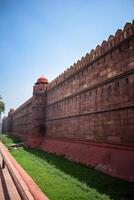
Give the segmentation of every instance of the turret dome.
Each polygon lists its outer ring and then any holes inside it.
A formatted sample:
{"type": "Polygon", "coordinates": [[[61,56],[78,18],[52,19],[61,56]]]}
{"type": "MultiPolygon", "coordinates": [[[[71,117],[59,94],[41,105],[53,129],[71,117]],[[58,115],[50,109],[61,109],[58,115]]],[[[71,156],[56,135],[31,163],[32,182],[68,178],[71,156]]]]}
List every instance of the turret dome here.
{"type": "Polygon", "coordinates": [[[44,83],[48,84],[49,83],[47,78],[42,75],[42,76],[37,79],[37,83],[36,84],[44,83]]]}

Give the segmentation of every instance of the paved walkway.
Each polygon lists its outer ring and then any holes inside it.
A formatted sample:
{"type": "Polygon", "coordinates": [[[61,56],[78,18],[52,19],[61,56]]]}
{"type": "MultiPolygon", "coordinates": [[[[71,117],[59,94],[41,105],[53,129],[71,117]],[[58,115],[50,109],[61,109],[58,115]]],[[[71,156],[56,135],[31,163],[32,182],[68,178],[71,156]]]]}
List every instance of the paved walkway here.
{"type": "Polygon", "coordinates": [[[6,165],[4,169],[2,169],[2,158],[0,154],[0,200],[21,200],[20,195],[19,195],[17,190],[11,177],[6,167],[6,165]]]}

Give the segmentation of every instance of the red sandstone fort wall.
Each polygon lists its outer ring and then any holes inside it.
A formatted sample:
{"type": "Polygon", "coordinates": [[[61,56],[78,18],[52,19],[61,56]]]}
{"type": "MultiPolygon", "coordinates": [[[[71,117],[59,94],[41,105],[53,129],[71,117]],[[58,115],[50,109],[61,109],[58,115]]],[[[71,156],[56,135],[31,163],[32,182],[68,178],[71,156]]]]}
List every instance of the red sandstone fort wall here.
{"type": "Polygon", "coordinates": [[[103,142],[117,144],[128,144],[132,145],[134,142],[134,134],[133,136],[134,124],[133,122],[134,118],[133,112],[134,106],[134,37],[132,37],[134,30],[132,24],[126,24],[124,31],[118,30],[114,36],[110,36],[108,42],[103,42],[101,47],[97,46],[96,51],[93,50],[73,66],[56,79],[50,83],[47,94],[46,120],[47,128],[46,135],[48,136],[73,139],[89,140],[95,142],[103,142]]]}
{"type": "Polygon", "coordinates": [[[101,46],[98,45],[95,50],[91,50],[90,54],[88,54],[68,69],[49,84],[46,86],[41,85],[36,85],[35,88],[38,92],[34,96],[16,110],[10,113],[9,114],[8,118],[3,120],[3,126],[7,132],[13,132],[21,135],[26,138],[34,128],[34,126],[39,128],[40,124],[45,127],[44,129],[44,135],[50,137],[55,137],[68,139],[110,143],[115,144],[121,144],[132,145],[134,142],[134,137],[133,133],[134,127],[134,111],[133,113],[134,105],[134,24],[126,23],[126,24],[123,30],[118,30],[115,34],[115,36],[110,36],[108,40],[102,42],[101,46]],[[42,94],[42,87],[45,91],[47,86],[47,91],[42,94]]]}
{"type": "Polygon", "coordinates": [[[108,40],[97,46],[95,50],[91,50],[90,54],[88,54],[68,69],[49,84],[46,79],[39,78],[33,89],[33,97],[21,106],[15,111],[10,111],[8,117],[3,119],[3,131],[17,134],[26,139],[28,138],[28,142],[33,146],[37,146],[46,151],[53,152],[64,155],[71,160],[93,166],[97,169],[111,175],[129,180],[130,181],[134,181],[134,23],[127,23],[123,30],[118,30],[114,36],[110,36],[108,40]]]}

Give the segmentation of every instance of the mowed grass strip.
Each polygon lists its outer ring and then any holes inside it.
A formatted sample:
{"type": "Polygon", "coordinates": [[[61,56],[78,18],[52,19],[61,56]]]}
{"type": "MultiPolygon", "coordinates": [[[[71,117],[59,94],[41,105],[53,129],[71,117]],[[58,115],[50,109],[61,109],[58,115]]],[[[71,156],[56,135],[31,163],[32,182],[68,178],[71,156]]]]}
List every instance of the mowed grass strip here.
{"type": "MultiPolygon", "coordinates": [[[[39,186],[46,195],[52,200],[97,200],[95,199],[102,200],[130,200],[134,199],[134,185],[125,181],[113,178],[102,173],[95,171],[95,170],[80,164],[75,163],[67,160],[63,157],[59,156],[36,149],[29,149],[20,148],[16,149],[12,149],[11,152],[15,158],[34,180],[39,186]]],[[[18,139],[7,136],[3,136],[3,141],[7,146],[18,141],[18,139]]]]}

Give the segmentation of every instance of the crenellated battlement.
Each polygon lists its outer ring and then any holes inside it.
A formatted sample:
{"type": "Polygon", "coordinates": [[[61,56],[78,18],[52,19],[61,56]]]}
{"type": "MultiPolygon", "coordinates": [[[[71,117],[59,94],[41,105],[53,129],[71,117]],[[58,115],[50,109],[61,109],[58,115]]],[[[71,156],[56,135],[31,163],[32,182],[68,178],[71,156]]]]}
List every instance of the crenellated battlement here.
{"type": "Polygon", "coordinates": [[[104,40],[101,45],[97,45],[97,47],[96,48],[91,50],[90,53],[88,53],[83,57],[71,66],[68,68],[61,74],[53,80],[52,80],[48,86],[48,90],[50,90],[59,84],[63,82],[68,78],[79,71],[80,70],[101,58],[103,56],[110,52],[110,51],[118,46],[124,41],[128,39],[133,35],[134,35],[134,21],[131,23],[126,23],[123,29],[124,30],[118,29],[113,37],[113,35],[110,35],[107,41],[104,40]]]}

